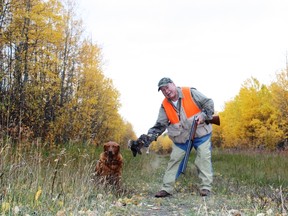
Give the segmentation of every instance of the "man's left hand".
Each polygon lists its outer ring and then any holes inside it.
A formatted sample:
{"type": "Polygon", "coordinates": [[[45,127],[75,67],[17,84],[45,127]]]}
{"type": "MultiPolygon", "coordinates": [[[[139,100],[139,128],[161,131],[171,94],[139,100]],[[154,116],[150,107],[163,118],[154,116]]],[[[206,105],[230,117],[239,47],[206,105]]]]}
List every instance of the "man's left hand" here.
{"type": "Polygon", "coordinates": [[[205,121],[205,119],[204,114],[201,113],[197,116],[196,121],[198,125],[204,123],[205,121]]]}

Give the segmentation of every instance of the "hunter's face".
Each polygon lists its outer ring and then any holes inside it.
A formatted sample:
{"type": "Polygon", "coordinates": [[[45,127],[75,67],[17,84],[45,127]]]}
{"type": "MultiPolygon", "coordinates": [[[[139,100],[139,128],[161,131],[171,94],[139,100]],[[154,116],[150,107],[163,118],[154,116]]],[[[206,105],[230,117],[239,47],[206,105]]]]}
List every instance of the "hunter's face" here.
{"type": "Polygon", "coordinates": [[[160,89],[165,97],[168,99],[173,100],[171,101],[176,101],[178,99],[177,90],[177,89],[174,83],[171,83],[167,84],[167,85],[160,88],[160,89]]]}

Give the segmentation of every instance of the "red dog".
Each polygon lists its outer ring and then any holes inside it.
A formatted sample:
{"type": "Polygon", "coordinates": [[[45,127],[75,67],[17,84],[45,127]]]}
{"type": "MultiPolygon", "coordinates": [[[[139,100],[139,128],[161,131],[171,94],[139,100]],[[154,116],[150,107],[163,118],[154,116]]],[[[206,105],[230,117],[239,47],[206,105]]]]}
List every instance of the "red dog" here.
{"type": "Polygon", "coordinates": [[[120,185],[122,172],[123,162],[123,158],[120,152],[120,146],[117,142],[110,141],[104,144],[104,153],[103,151],[100,155],[99,161],[98,159],[95,170],[96,176],[98,178],[99,182],[100,183],[104,184],[106,186],[108,185],[115,186],[119,189],[120,185]]]}

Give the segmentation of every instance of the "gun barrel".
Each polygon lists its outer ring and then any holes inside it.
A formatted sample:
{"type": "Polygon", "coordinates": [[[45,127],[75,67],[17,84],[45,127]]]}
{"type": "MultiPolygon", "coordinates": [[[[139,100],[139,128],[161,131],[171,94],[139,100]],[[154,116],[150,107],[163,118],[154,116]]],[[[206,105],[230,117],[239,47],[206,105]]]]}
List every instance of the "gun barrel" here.
{"type": "Polygon", "coordinates": [[[181,173],[184,174],[187,166],[190,154],[190,152],[193,146],[194,137],[196,132],[197,125],[196,120],[196,119],[194,116],[191,129],[189,137],[189,139],[186,151],[184,158],[184,160],[182,168],[181,173]]]}

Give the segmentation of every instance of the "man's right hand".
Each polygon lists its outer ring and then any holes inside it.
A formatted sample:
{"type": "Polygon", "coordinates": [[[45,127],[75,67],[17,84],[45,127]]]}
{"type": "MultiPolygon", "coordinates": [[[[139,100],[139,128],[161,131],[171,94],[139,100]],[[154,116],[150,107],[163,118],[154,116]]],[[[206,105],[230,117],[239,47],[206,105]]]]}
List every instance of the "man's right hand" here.
{"type": "Polygon", "coordinates": [[[144,134],[142,134],[137,140],[137,142],[141,145],[141,149],[144,145],[144,147],[149,147],[150,143],[153,141],[151,137],[151,136],[144,134]]]}
{"type": "Polygon", "coordinates": [[[131,150],[134,157],[136,157],[137,153],[140,154],[142,154],[141,149],[143,147],[149,147],[150,143],[158,138],[157,137],[157,136],[143,134],[135,141],[130,140],[132,141],[130,141],[129,146],[131,150]]]}

